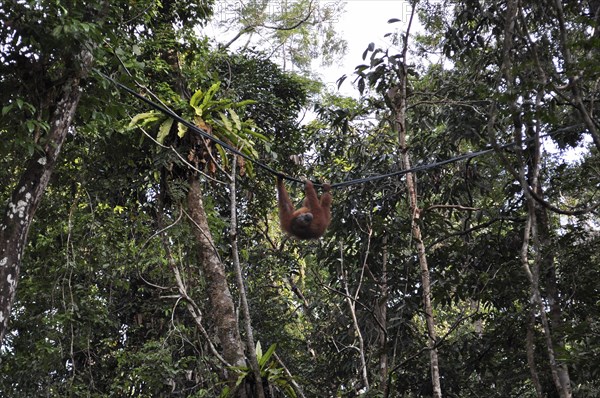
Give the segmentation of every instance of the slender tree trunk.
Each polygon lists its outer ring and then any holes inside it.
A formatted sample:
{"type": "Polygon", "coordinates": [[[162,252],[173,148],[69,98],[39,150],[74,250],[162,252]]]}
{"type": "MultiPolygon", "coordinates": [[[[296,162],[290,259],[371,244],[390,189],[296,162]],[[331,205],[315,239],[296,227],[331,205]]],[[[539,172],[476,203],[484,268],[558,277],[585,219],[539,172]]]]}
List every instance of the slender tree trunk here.
{"type": "MultiPolygon", "coordinates": [[[[200,264],[207,281],[208,298],[211,309],[210,316],[216,327],[224,358],[227,362],[234,366],[246,366],[243,348],[239,332],[237,319],[234,305],[227,281],[224,267],[219,257],[211,235],[204,206],[200,184],[197,178],[191,177],[187,199],[190,218],[194,225],[193,229],[197,244],[200,264]]],[[[235,381],[235,375],[229,375],[229,381],[235,381]]]]}
{"type": "MultiPolygon", "coordinates": [[[[501,68],[501,73],[505,80],[507,91],[513,98],[509,105],[513,122],[515,142],[520,143],[524,132],[536,138],[526,157],[521,144],[517,148],[517,154],[519,162],[518,170],[515,170],[503,154],[498,154],[507,168],[520,183],[526,200],[527,208],[527,219],[520,256],[523,268],[530,282],[531,301],[537,306],[546,341],[546,346],[553,382],[560,398],[570,398],[572,394],[569,375],[567,367],[556,360],[555,347],[551,326],[547,314],[547,309],[543,299],[540,287],[540,268],[543,267],[544,272],[554,272],[554,258],[551,247],[547,210],[532,196],[530,189],[539,197],[543,197],[543,190],[539,179],[541,154],[540,149],[540,122],[533,123],[531,111],[526,108],[524,112],[517,101],[518,95],[514,89],[514,79],[512,71],[512,59],[511,52],[514,46],[514,37],[519,9],[519,4],[517,0],[507,0],[503,46],[503,58],[501,68]],[[529,255],[530,250],[533,254],[533,259],[529,255]],[[525,127],[523,121],[523,114],[525,118],[525,127]]],[[[557,311],[559,315],[555,322],[560,323],[560,309],[558,305],[558,300],[554,300],[550,291],[551,310],[557,311]]],[[[493,128],[495,113],[491,112],[489,126],[493,128]]],[[[537,98],[538,107],[540,103],[540,97],[543,93],[543,89],[538,91],[537,98]]],[[[569,58],[568,47],[564,49],[567,63],[569,58]]],[[[558,12],[562,11],[559,3],[558,12]]]]}
{"type": "MultiPolygon", "coordinates": [[[[550,315],[550,320],[549,331],[552,330],[552,339],[554,346],[560,350],[564,349],[563,342],[563,338],[558,331],[562,329],[563,322],[556,273],[556,267],[554,251],[551,236],[548,211],[536,202],[536,215],[538,230],[539,255],[540,269],[545,276],[546,298],[548,304],[550,315]]],[[[557,375],[565,397],[572,397],[572,390],[569,373],[567,365],[561,362],[557,362],[556,366],[557,375]]],[[[543,198],[543,189],[538,179],[536,179],[536,193],[543,198]]]]}
{"type": "Polygon", "coordinates": [[[568,390],[564,388],[559,375],[559,365],[556,360],[555,351],[549,321],[546,312],[546,308],[541,293],[539,284],[540,258],[539,254],[540,252],[539,241],[537,236],[538,232],[537,222],[535,214],[535,210],[536,204],[533,198],[528,198],[528,217],[524,233],[522,249],[521,250],[521,260],[523,267],[530,282],[531,301],[535,306],[539,314],[541,323],[544,331],[544,335],[546,342],[546,347],[553,381],[558,394],[562,398],[571,398],[570,384],[568,390]],[[529,258],[529,251],[532,247],[536,255],[531,261],[529,258]]]}
{"type": "MultiPolygon", "coordinates": [[[[203,324],[203,315],[200,307],[189,295],[183,278],[177,264],[177,261],[173,255],[168,234],[165,231],[174,225],[180,222],[179,218],[170,226],[165,225],[163,218],[163,214],[158,210],[156,213],[156,220],[158,228],[163,233],[160,233],[161,241],[167,257],[167,261],[169,266],[173,272],[180,298],[185,299],[188,312],[193,319],[197,328],[204,338],[212,354],[220,361],[223,366],[227,367],[231,366],[221,355],[218,351],[203,324]]],[[[163,208],[163,202],[162,197],[159,201],[159,209],[163,208]]],[[[180,218],[183,214],[183,209],[181,209],[180,218]]]]}
{"type": "Polygon", "coordinates": [[[527,359],[528,365],[530,372],[532,381],[536,390],[536,394],[538,398],[543,398],[544,396],[542,385],[541,385],[536,367],[535,356],[535,336],[534,332],[535,322],[535,311],[531,310],[527,324],[527,332],[526,345],[527,359]]]}
{"type": "MultiPolygon", "coordinates": [[[[362,284],[362,277],[367,264],[363,264],[360,280],[354,295],[351,294],[348,285],[347,273],[344,268],[344,258],[343,245],[340,243],[341,275],[345,292],[345,299],[348,305],[351,317],[352,317],[354,331],[359,343],[358,349],[361,366],[361,375],[363,386],[368,392],[370,386],[368,376],[368,372],[365,354],[365,347],[364,340],[356,314],[356,303],[362,284]]],[[[366,257],[368,257],[368,249],[367,251],[366,257]]]]}
{"type": "Polygon", "coordinates": [[[15,188],[2,217],[2,222],[0,226],[0,342],[2,341],[7,330],[11,309],[14,302],[24,250],[27,241],[28,231],[48,183],[53,172],[76,111],[81,95],[80,81],[89,73],[93,60],[91,53],[86,49],[81,51],[74,63],[74,72],[62,86],[61,94],[49,123],[50,130],[44,142],[43,154],[37,153],[28,161],[24,172],[15,188]]]}
{"type": "Polygon", "coordinates": [[[265,397],[259,364],[256,353],[256,345],[254,339],[249,307],[239,259],[239,254],[237,242],[237,216],[236,193],[236,172],[237,158],[234,154],[234,158],[232,165],[230,192],[231,223],[230,228],[230,238],[232,250],[233,263],[239,292],[243,318],[244,327],[246,332],[246,342],[248,355],[251,367],[254,375],[256,394],[258,398],[263,398],[265,397]]]}
{"type": "MultiPolygon", "coordinates": [[[[407,173],[405,177],[409,203],[412,214],[412,237],[416,247],[420,267],[423,292],[423,302],[429,339],[427,343],[430,355],[430,366],[433,394],[433,398],[441,398],[442,394],[437,347],[437,340],[431,295],[431,286],[425,245],[423,241],[420,226],[420,209],[418,205],[418,195],[414,173],[407,173]]],[[[387,94],[393,107],[394,121],[394,127],[397,132],[403,169],[407,170],[411,168],[411,164],[407,136],[406,123],[408,70],[407,69],[407,55],[410,29],[415,10],[413,6],[404,41],[401,61],[397,68],[398,84],[390,89],[387,94]]]]}
{"type": "MultiPolygon", "coordinates": [[[[556,263],[550,229],[550,219],[548,215],[548,211],[538,203],[536,203],[537,214],[536,215],[538,229],[538,233],[540,260],[540,267],[546,278],[546,298],[550,312],[550,324],[552,332],[552,339],[554,346],[563,349],[563,338],[558,331],[562,329],[562,309],[560,305],[560,298],[556,276],[556,263]]],[[[569,374],[569,369],[565,363],[558,362],[556,366],[559,380],[566,397],[571,397],[572,393],[571,382],[571,378],[569,374]]],[[[536,193],[543,198],[543,189],[538,179],[536,179],[536,193]]]]}
{"type": "MultiPolygon", "coordinates": [[[[572,391],[568,369],[566,365],[556,360],[556,348],[562,345],[556,331],[562,324],[561,308],[559,302],[556,279],[554,255],[551,243],[548,213],[530,194],[528,198],[530,216],[533,220],[531,227],[532,244],[535,255],[530,278],[534,278],[532,285],[532,294],[537,304],[546,339],[548,353],[553,379],[560,398],[568,398],[572,397],[572,391]],[[546,296],[548,305],[544,302],[540,288],[541,272],[547,275],[546,296]],[[550,320],[546,312],[548,306],[550,310],[550,320]]],[[[530,165],[534,175],[530,184],[538,196],[543,197],[543,193],[539,179],[539,142],[537,142],[536,156],[531,157],[535,160],[530,165]]]]}
{"type": "Polygon", "coordinates": [[[388,337],[387,324],[388,286],[387,264],[388,258],[388,236],[387,234],[382,237],[383,246],[381,275],[378,282],[380,293],[375,310],[375,315],[377,319],[379,328],[378,344],[379,356],[379,371],[381,383],[380,388],[384,397],[389,396],[388,371],[389,373],[388,355],[388,337]]]}
{"type": "MultiPolygon", "coordinates": [[[[431,299],[431,286],[425,245],[423,241],[420,226],[420,210],[418,206],[418,195],[415,181],[415,177],[413,173],[405,174],[408,197],[412,216],[412,237],[416,247],[420,266],[423,291],[423,302],[427,328],[429,337],[428,344],[430,355],[430,363],[433,393],[434,398],[442,398],[441,384],[440,379],[438,354],[436,346],[437,338],[435,328],[435,324],[431,299]]],[[[401,77],[398,87],[391,90],[388,94],[395,107],[395,126],[398,136],[403,168],[407,170],[411,168],[411,164],[406,135],[406,96],[407,72],[404,65],[399,74],[401,77]]]]}
{"type": "MultiPolygon", "coordinates": [[[[418,254],[418,258],[421,272],[421,278],[423,289],[423,302],[427,328],[429,337],[428,346],[430,354],[430,363],[433,393],[434,398],[441,398],[442,396],[440,379],[438,354],[436,346],[437,340],[433,310],[431,299],[431,285],[425,246],[423,241],[419,223],[420,211],[418,207],[416,186],[414,180],[414,175],[411,173],[406,173],[406,180],[407,188],[411,210],[413,214],[412,225],[412,234],[418,254]]],[[[408,152],[403,148],[403,163],[406,170],[411,168],[408,152]]],[[[402,132],[401,147],[406,149],[405,132],[402,132]]]]}

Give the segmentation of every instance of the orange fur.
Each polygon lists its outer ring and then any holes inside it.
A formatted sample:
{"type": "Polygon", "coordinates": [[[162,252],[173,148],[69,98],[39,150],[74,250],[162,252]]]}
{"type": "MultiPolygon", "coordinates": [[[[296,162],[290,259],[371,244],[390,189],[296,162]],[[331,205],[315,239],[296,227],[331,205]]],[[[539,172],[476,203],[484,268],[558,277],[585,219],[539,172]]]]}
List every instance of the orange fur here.
{"type": "Polygon", "coordinates": [[[305,199],[302,207],[296,210],[295,209],[290,199],[283,182],[283,178],[278,177],[277,182],[279,212],[281,227],[285,232],[299,239],[317,239],[322,236],[329,225],[331,221],[331,214],[330,209],[332,201],[332,196],[330,192],[330,186],[325,183],[323,187],[325,192],[319,200],[316,193],[312,182],[308,180],[305,181],[305,199]]]}

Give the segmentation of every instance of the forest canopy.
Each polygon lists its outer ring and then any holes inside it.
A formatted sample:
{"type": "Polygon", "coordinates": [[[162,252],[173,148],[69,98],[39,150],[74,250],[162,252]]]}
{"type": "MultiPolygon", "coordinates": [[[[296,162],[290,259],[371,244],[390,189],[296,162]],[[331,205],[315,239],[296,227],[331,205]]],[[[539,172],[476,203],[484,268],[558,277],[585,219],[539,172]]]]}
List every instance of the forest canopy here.
{"type": "Polygon", "coordinates": [[[0,203],[0,395],[8,397],[401,397],[600,397],[600,152],[600,1],[435,1],[389,2],[388,35],[373,38],[358,60],[353,74],[339,76],[338,85],[353,89],[352,97],[326,86],[313,66],[339,63],[348,45],[334,24],[344,7],[344,1],[234,2],[22,0],[0,3],[0,203]],[[299,207],[304,195],[303,178],[314,181],[320,197],[324,183],[332,184],[331,224],[321,239],[297,240],[280,230],[275,177],[284,174],[291,200],[299,207]],[[205,36],[203,26],[218,22],[230,33],[221,40],[205,36]]]}

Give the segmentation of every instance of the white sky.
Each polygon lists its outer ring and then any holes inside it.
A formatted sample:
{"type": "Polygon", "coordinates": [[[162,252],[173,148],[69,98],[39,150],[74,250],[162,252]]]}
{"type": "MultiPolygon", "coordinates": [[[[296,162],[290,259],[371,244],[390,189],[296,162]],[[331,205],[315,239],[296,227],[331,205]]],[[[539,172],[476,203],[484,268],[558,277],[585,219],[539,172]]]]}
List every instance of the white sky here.
{"type": "MultiPolygon", "coordinates": [[[[337,90],[336,80],[344,74],[350,76],[339,90],[345,95],[356,95],[356,91],[352,89],[350,82],[353,80],[351,76],[356,66],[362,63],[362,54],[370,42],[374,42],[376,47],[389,48],[389,43],[384,35],[397,29],[404,29],[410,16],[410,7],[408,1],[404,0],[344,0],[344,13],[339,16],[336,27],[338,32],[343,36],[348,43],[348,53],[333,66],[319,70],[318,62],[315,63],[314,69],[331,91],[337,90]],[[391,25],[386,22],[393,17],[402,21],[391,25]]],[[[227,21],[235,15],[228,15],[227,7],[237,5],[239,0],[216,0],[214,8],[213,21],[227,21]]],[[[223,44],[238,32],[224,32],[213,22],[203,29],[203,33],[223,44]]],[[[278,9],[284,0],[271,0],[273,10],[278,9]]],[[[316,0],[325,4],[332,0],[316,0]]],[[[240,38],[240,44],[244,43],[246,39],[240,38]]]]}
{"type": "Polygon", "coordinates": [[[337,31],[348,41],[348,51],[338,64],[323,70],[320,74],[324,82],[333,90],[337,89],[336,80],[344,74],[348,75],[348,79],[344,83],[340,90],[344,95],[357,94],[350,88],[351,76],[356,66],[363,63],[362,54],[371,42],[375,43],[375,48],[390,48],[390,42],[383,36],[398,29],[405,29],[410,16],[410,7],[408,1],[398,0],[346,0],[345,5],[345,13],[341,15],[337,23],[337,31]],[[394,17],[402,21],[392,24],[386,23],[394,17]]]}

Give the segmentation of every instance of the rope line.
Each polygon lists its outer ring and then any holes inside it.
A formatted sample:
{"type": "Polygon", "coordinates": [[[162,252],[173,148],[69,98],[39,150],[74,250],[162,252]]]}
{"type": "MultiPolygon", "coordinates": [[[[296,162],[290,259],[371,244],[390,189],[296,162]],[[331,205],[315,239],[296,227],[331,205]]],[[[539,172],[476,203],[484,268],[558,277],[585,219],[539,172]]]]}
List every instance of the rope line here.
{"type": "MultiPolygon", "coordinates": [[[[391,177],[404,175],[410,173],[417,172],[439,167],[448,164],[477,157],[494,152],[498,150],[503,150],[511,147],[530,142],[538,138],[534,136],[522,140],[520,143],[516,142],[512,142],[482,150],[468,153],[451,158],[442,161],[416,166],[409,169],[405,169],[379,175],[351,180],[345,181],[331,185],[331,188],[339,188],[378,180],[391,177]]],[[[577,125],[561,128],[539,136],[539,138],[546,138],[551,136],[578,128],[584,128],[583,124],[579,124],[577,125]]]]}
{"type": "MultiPolygon", "coordinates": [[[[492,148],[465,154],[452,158],[438,162],[421,165],[410,168],[384,174],[352,180],[345,181],[340,183],[332,184],[331,188],[338,188],[356,184],[369,182],[396,176],[401,176],[407,174],[426,170],[442,166],[448,164],[484,155],[495,151],[495,149],[492,148]]],[[[514,143],[501,146],[500,148],[513,145],[514,143]]]]}
{"type": "MultiPolygon", "coordinates": [[[[304,183],[304,181],[294,177],[288,176],[257,160],[252,158],[188,121],[184,119],[172,110],[153,101],[143,96],[124,84],[120,83],[98,70],[94,69],[96,73],[145,103],[149,105],[156,110],[172,118],[187,127],[192,131],[220,145],[233,153],[242,157],[276,176],[280,176],[283,178],[293,182],[304,183]]],[[[393,172],[331,184],[331,189],[345,187],[364,183],[426,170],[488,154],[501,149],[505,149],[532,141],[537,137],[529,137],[521,141],[521,143],[513,142],[482,150],[468,153],[451,158],[442,161],[416,166],[409,169],[398,170],[393,172]]],[[[564,131],[569,130],[576,126],[565,127],[540,136],[540,138],[545,138],[564,131]]],[[[322,186],[322,184],[315,183],[316,186],[322,186]]]]}

